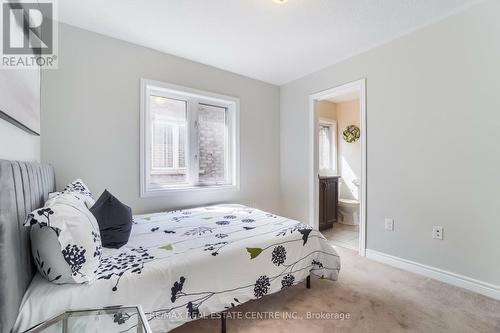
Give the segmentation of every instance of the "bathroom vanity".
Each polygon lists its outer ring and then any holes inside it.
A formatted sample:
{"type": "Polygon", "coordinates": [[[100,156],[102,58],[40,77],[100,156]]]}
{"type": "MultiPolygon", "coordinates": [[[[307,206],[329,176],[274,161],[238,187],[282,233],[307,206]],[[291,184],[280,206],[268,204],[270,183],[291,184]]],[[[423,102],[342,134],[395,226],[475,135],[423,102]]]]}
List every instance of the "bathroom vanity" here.
{"type": "Polygon", "coordinates": [[[339,176],[319,176],[319,230],[323,230],[325,229],[332,228],[334,223],[337,222],[338,211],[339,183],[339,176]]]}

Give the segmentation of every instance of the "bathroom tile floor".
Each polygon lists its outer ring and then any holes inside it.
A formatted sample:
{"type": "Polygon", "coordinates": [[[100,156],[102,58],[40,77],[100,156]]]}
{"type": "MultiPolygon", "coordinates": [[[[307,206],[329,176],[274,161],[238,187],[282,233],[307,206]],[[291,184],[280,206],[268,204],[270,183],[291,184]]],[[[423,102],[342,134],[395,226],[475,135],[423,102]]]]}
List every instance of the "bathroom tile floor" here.
{"type": "Polygon", "coordinates": [[[334,223],[332,228],[321,231],[324,236],[329,240],[332,245],[340,246],[349,249],[358,250],[359,244],[359,226],[349,225],[338,223],[334,223]]]}

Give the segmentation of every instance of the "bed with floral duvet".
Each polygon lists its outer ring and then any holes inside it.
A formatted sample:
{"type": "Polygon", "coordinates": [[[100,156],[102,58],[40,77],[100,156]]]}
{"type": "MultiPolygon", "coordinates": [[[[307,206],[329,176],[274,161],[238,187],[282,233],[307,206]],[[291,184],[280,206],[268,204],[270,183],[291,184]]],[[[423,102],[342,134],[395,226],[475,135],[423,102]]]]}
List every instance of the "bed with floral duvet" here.
{"type": "MultiPolygon", "coordinates": [[[[52,284],[37,274],[33,280],[23,299],[15,330],[21,332],[69,309],[96,308],[119,305],[141,305],[154,332],[166,332],[188,321],[230,309],[252,299],[256,299],[302,282],[310,275],[336,281],[340,268],[340,258],[320,232],[302,223],[242,205],[219,205],[192,209],[135,216],[131,236],[128,243],[120,249],[104,249],[96,281],[91,284],[74,284],[60,285],[52,284]]],[[[136,322],[125,318],[115,318],[110,325],[118,325],[118,331],[131,331],[136,322]]]]}

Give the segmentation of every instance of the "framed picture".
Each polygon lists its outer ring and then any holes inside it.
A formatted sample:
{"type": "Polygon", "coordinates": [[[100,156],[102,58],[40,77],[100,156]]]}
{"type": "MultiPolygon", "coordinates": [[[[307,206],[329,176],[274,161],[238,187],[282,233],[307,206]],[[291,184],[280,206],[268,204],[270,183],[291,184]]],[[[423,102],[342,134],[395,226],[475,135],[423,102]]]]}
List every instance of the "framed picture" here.
{"type": "Polygon", "coordinates": [[[0,117],[12,123],[30,133],[36,135],[40,135],[40,101],[41,73],[40,69],[0,69],[0,117]]]}

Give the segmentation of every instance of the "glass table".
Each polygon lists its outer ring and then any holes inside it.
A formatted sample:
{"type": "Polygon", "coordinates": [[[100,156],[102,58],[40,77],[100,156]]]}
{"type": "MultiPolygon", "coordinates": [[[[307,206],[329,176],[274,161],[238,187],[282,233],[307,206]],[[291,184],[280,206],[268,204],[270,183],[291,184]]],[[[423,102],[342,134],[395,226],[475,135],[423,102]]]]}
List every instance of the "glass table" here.
{"type": "Polygon", "coordinates": [[[140,305],[136,306],[118,306],[106,307],[98,309],[91,309],[73,310],[67,311],[48,320],[25,332],[26,333],[95,333],[101,332],[112,333],[119,333],[124,332],[131,333],[135,332],[140,333],[150,333],[152,332],[149,326],[148,321],[140,305]]]}

